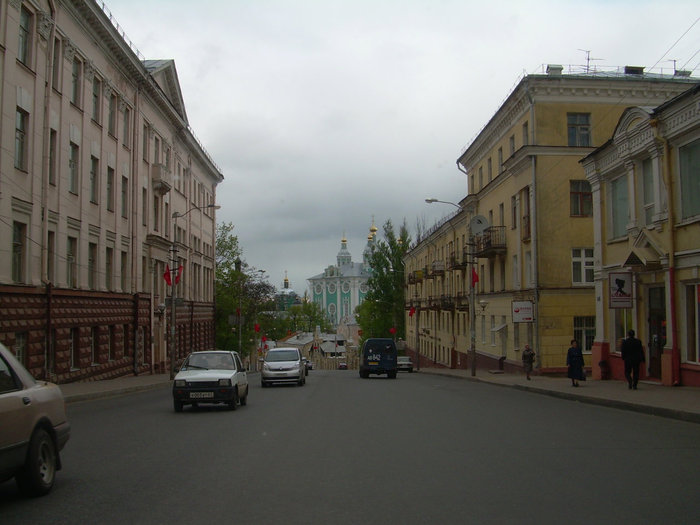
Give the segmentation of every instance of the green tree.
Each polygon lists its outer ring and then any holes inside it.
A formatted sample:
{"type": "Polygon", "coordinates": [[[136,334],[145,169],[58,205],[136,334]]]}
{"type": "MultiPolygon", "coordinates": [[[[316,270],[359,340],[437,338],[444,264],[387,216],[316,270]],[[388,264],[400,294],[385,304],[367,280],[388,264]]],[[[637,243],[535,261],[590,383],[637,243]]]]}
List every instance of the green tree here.
{"type": "Polygon", "coordinates": [[[261,335],[255,331],[255,324],[260,324],[258,317],[260,313],[274,308],[273,294],[274,287],[262,279],[259,271],[241,260],[242,252],[237,237],[233,234],[234,224],[225,222],[217,224],[215,297],[216,305],[215,317],[216,329],[216,344],[219,349],[241,350],[242,357],[248,355],[257,346],[255,342],[261,335]]]}
{"type": "Polygon", "coordinates": [[[369,257],[369,263],[371,270],[371,275],[367,282],[369,290],[362,304],[356,308],[356,317],[362,330],[363,338],[376,337],[388,337],[405,338],[404,296],[405,286],[404,264],[403,259],[410,245],[411,241],[405,219],[396,235],[392,221],[388,219],[383,228],[384,238],[375,244],[369,257]],[[395,334],[391,333],[391,328],[395,329],[395,334]]]}

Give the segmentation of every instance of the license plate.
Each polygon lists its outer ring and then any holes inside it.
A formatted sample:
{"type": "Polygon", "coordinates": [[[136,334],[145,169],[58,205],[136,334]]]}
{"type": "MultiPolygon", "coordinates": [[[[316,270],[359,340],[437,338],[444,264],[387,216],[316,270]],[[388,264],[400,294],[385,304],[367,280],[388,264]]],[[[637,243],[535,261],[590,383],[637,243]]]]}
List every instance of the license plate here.
{"type": "Polygon", "coordinates": [[[377,361],[369,361],[368,364],[371,365],[377,365],[380,363],[377,361]]]}
{"type": "Polygon", "coordinates": [[[215,393],[211,392],[191,392],[190,395],[190,399],[192,399],[213,398],[215,393]]]}

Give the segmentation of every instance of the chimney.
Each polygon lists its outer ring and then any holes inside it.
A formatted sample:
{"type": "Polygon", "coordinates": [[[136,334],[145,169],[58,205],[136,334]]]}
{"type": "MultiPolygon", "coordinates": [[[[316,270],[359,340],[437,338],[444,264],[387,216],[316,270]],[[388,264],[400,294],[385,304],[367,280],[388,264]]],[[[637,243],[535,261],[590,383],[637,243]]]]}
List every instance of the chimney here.
{"type": "Polygon", "coordinates": [[[644,73],[644,67],[640,66],[625,66],[624,71],[625,75],[643,75],[644,73]]]}
{"type": "Polygon", "coordinates": [[[562,75],[563,67],[562,65],[554,64],[548,64],[547,67],[546,72],[548,76],[560,76],[562,75]]]}

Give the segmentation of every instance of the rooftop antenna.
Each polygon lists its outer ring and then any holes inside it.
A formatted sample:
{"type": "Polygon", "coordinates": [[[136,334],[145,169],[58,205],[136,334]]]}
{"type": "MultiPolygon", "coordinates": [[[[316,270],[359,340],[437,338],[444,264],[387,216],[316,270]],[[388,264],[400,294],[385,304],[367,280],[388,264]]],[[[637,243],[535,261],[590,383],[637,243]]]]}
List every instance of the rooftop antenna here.
{"type": "Polygon", "coordinates": [[[604,60],[600,58],[591,58],[590,56],[591,50],[577,49],[582,52],[586,53],[586,59],[585,72],[588,73],[590,72],[590,62],[593,61],[604,60]]]}

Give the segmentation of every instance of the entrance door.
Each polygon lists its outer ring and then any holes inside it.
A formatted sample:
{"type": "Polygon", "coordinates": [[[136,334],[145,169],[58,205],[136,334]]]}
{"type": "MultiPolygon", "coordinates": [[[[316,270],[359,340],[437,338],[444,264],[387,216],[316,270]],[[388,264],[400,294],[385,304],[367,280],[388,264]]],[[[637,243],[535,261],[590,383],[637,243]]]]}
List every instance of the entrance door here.
{"type": "Polygon", "coordinates": [[[660,379],[661,377],[661,357],[666,341],[666,322],[665,299],[665,287],[653,287],[649,289],[648,314],[648,332],[649,338],[647,347],[648,349],[648,371],[650,377],[660,379]]]}

